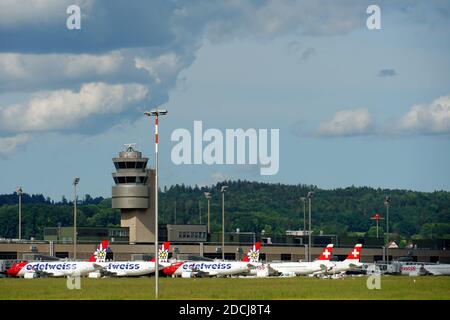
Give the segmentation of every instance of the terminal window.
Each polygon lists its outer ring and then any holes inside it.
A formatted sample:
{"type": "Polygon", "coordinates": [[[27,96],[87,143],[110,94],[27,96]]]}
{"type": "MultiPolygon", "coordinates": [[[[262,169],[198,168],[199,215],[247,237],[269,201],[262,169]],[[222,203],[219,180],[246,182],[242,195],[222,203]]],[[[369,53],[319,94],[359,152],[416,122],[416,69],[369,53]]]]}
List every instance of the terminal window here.
{"type": "Polygon", "coordinates": [[[281,260],[284,261],[290,261],[291,259],[291,254],[281,254],[281,260]]]}
{"type": "Polygon", "coordinates": [[[63,258],[61,259],[67,258],[69,257],[69,253],[67,252],[56,252],[55,255],[57,258],[63,258]]]}
{"type": "Polygon", "coordinates": [[[12,260],[17,259],[17,252],[0,252],[0,260],[12,260]]]}

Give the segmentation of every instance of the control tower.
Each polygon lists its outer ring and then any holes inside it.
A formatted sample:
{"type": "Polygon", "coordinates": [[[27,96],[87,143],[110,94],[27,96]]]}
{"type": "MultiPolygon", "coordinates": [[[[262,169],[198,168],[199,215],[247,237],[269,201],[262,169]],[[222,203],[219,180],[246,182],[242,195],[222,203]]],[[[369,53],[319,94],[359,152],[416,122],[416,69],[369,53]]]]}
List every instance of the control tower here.
{"type": "Polygon", "coordinates": [[[130,243],[154,242],[155,216],[154,192],[155,178],[155,171],[151,169],[147,169],[148,158],[142,157],[142,153],[133,148],[134,144],[126,144],[126,150],[119,153],[119,157],[112,158],[117,172],[112,173],[113,178],[116,185],[112,187],[112,208],[117,208],[121,210],[121,227],[129,227],[129,239],[130,243]]]}

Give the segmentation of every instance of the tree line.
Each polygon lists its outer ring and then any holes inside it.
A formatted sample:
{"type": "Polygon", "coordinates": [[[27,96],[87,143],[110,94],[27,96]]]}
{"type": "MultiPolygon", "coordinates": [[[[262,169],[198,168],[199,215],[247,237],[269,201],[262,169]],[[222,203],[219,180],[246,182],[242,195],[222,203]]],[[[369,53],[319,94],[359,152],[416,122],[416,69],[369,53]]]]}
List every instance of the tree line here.
{"type": "MultiPolygon", "coordinates": [[[[266,234],[281,235],[287,230],[296,230],[303,229],[304,206],[300,198],[305,197],[309,191],[314,191],[314,196],[311,200],[312,226],[314,233],[348,235],[354,233],[362,233],[373,236],[376,232],[375,221],[370,219],[373,214],[378,213],[386,218],[385,196],[391,196],[392,201],[389,209],[390,233],[405,239],[415,238],[424,239],[450,239],[450,192],[444,191],[427,192],[393,189],[377,189],[369,187],[352,187],[324,190],[312,185],[299,185],[273,184],[238,180],[218,183],[210,187],[176,185],[160,190],[160,223],[197,224],[207,222],[207,201],[203,192],[211,192],[211,220],[212,232],[221,232],[221,223],[222,201],[220,190],[224,184],[229,187],[225,195],[225,224],[227,233],[238,229],[242,232],[253,232],[260,233],[263,229],[266,234]]],[[[23,232],[25,238],[34,237],[41,240],[44,227],[71,226],[73,222],[73,211],[72,202],[64,198],[57,202],[40,195],[30,195],[24,194],[22,198],[23,232]]],[[[94,198],[88,195],[78,202],[77,226],[120,226],[120,210],[111,209],[111,200],[100,197],[94,198]]],[[[17,194],[0,195],[0,237],[13,238],[17,236],[18,213],[17,194]]],[[[385,231],[386,220],[380,220],[380,236],[385,231]]],[[[308,203],[306,203],[306,216],[308,216],[308,203]]]]}

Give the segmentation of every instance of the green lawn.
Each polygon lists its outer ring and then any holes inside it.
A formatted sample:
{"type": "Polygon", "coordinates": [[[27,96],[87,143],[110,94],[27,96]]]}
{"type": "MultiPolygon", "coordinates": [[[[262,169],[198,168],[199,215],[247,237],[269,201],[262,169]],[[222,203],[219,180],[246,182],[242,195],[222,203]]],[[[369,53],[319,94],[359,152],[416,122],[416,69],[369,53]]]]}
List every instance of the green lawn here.
{"type": "MultiPolygon", "coordinates": [[[[450,299],[450,277],[427,276],[423,277],[393,276],[382,276],[381,281],[381,290],[369,290],[366,285],[367,277],[349,277],[342,279],[319,279],[303,277],[289,278],[208,278],[184,279],[160,278],[160,299],[450,299]]],[[[81,290],[68,290],[66,284],[66,279],[51,278],[33,279],[26,279],[4,278],[0,279],[0,299],[150,299],[154,298],[154,278],[113,278],[95,279],[81,278],[81,290]]]]}

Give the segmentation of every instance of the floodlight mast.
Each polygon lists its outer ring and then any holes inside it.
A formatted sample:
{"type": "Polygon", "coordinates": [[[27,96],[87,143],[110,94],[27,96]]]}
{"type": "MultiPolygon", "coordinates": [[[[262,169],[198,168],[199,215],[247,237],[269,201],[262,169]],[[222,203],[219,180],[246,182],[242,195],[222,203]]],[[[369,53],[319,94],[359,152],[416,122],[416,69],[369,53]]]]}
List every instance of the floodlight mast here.
{"type": "Polygon", "coordinates": [[[21,228],[22,222],[22,212],[21,207],[22,197],[23,191],[21,187],[20,186],[16,188],[16,194],[17,194],[19,198],[18,205],[19,217],[18,234],[18,239],[21,240],[22,236],[21,228]]]}
{"type": "Polygon", "coordinates": [[[225,217],[224,200],[225,192],[229,191],[228,190],[228,186],[222,186],[220,191],[222,194],[222,260],[225,260],[225,244],[224,246],[225,240],[225,217]]]}
{"type": "Polygon", "coordinates": [[[310,263],[311,259],[312,238],[311,233],[312,233],[311,228],[311,223],[312,225],[311,218],[311,200],[314,196],[315,193],[313,191],[309,191],[311,192],[308,192],[307,196],[309,203],[309,228],[308,237],[309,235],[308,244],[308,260],[310,263]]]}
{"type": "Polygon", "coordinates": [[[387,237],[386,254],[386,258],[388,265],[389,263],[389,251],[388,253],[389,247],[389,209],[391,202],[391,198],[390,196],[386,196],[384,202],[385,207],[386,205],[386,233],[387,237]]]}
{"type": "Polygon", "coordinates": [[[73,225],[73,259],[76,260],[77,252],[77,184],[79,183],[80,179],[79,177],[74,177],[73,181],[74,191],[74,200],[73,198],[74,211],[73,216],[74,214],[73,225]]]}
{"type": "Polygon", "coordinates": [[[167,110],[163,109],[156,109],[144,112],[145,115],[151,117],[155,117],[155,197],[155,228],[154,235],[155,239],[154,243],[155,261],[155,298],[158,299],[159,297],[159,267],[158,244],[158,141],[158,128],[159,116],[167,114],[167,110]]]}
{"type": "Polygon", "coordinates": [[[209,237],[210,231],[210,207],[211,193],[209,192],[204,192],[205,197],[207,200],[208,207],[207,214],[207,231],[209,237]]]}

